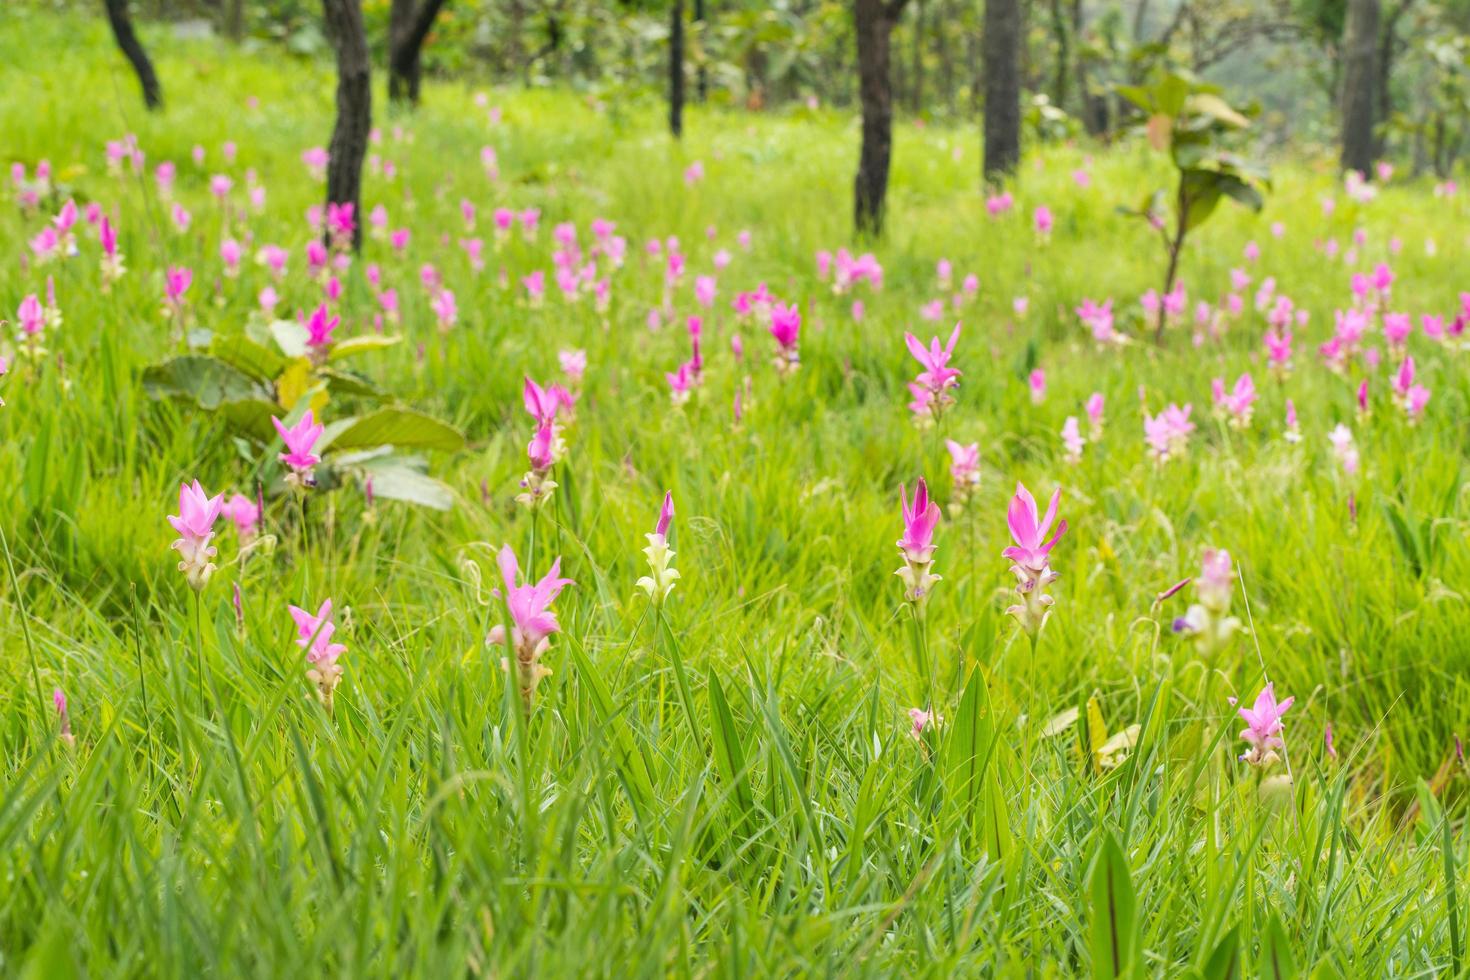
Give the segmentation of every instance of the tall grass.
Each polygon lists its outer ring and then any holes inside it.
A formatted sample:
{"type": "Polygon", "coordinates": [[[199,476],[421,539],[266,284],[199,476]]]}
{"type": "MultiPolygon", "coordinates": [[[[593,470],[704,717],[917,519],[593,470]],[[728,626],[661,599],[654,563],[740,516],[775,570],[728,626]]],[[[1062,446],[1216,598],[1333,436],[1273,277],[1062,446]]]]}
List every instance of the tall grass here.
{"type": "MultiPolygon", "coordinates": [[[[693,110],[682,147],[668,142],[654,106],[602,106],[563,92],[491,91],[505,119],[493,127],[466,88],[434,84],[419,114],[378,119],[397,180],[370,175],[365,196],[414,232],[406,257],[370,241],[364,254],[404,296],[406,343],[360,362],[400,400],[461,425],[472,448],[432,465],[460,498],[445,514],[366,500],[351,487],[312,500],[307,534],[285,501],[267,502],[275,549],[238,559],[233,531],[220,534],[220,571],[196,602],[177,570],[165,519],[182,479],[249,492],[278,465],[205,414],[144,394],[139,371],[177,349],[159,312],[165,266],[191,265],[198,322],[219,328],[249,319],[266,274],[248,258],[240,280],[222,279],[208,175],[254,168],[270,195],[253,235],[294,249],[282,309],[314,306],[320,289],[301,273],[306,208],[322,198],[299,153],[328,140],[332,82],[325,65],[150,34],[170,106],[147,116],[101,24],[14,11],[0,37],[0,129],[6,162],[52,160],[62,192],[117,216],[129,273],[104,296],[90,238],[77,258],[41,269],[20,261],[44,217],[1,212],[0,306],[8,313],[52,273],[65,320],[39,363],[17,358],[0,386],[1,599],[0,971],[28,975],[1035,975],[1218,972],[1223,963],[1361,977],[1460,970],[1463,767],[1453,737],[1470,714],[1465,353],[1411,341],[1432,403],[1415,427],[1387,400],[1387,365],[1373,378],[1374,416],[1355,422],[1354,381],[1328,374],[1315,358],[1354,269],[1313,247],[1366,230],[1359,267],[1395,256],[1394,308],[1447,314],[1456,308],[1466,205],[1400,180],[1368,206],[1349,203],[1325,164],[1283,161],[1264,216],[1224,212],[1192,238],[1182,274],[1194,297],[1218,300],[1249,239],[1264,253],[1253,268],[1311,311],[1289,381],[1267,383],[1257,313],[1199,347],[1183,331],[1100,355],[1070,312],[1084,297],[1113,297],[1127,318],[1161,273],[1156,240],[1114,206],[1137,201],[1162,175],[1140,148],[1096,151],[1089,190],[1073,184],[1082,149],[1034,147],[1015,186],[1017,212],[993,220],[977,194],[977,133],[904,128],[898,133],[882,292],[865,292],[863,321],[814,274],[813,252],[848,244],[854,121],[819,111],[770,117],[693,110]],[[522,377],[552,378],[558,348],[578,346],[591,361],[553,508],[539,517],[536,574],[559,554],[571,579],[534,709],[523,718],[485,633],[500,620],[493,551],[508,541],[526,561],[533,521],[513,503],[531,424],[519,405],[522,377]],[[924,702],[897,583],[898,485],[924,475],[948,499],[944,437],[981,442],[983,486],[966,513],[942,523],[927,625],[943,727],[926,742],[909,738],[906,708],[924,702]],[[908,422],[903,331],[940,332],[917,318],[941,256],[982,280],[962,319],[960,403],[936,432],[908,422]],[[1064,487],[1055,610],[1034,652],[1008,617],[1005,507],[1018,479],[1040,493],[1064,487]],[[690,405],[671,409],[664,377],[688,352],[680,323],[647,329],[663,276],[642,243],[677,235],[698,274],[720,247],[734,254],[706,329],[707,381],[690,405]],[[554,296],[532,309],[514,283],[549,262],[550,225],[613,219],[631,244],[607,317],[554,296]],[[1208,663],[1168,629],[1189,593],[1156,605],[1155,594],[1196,570],[1205,546],[1231,550],[1254,627],[1208,663]],[[1231,696],[1254,697],[1263,667],[1298,702],[1286,719],[1294,789],[1274,805],[1240,762],[1231,696]],[[286,604],[340,606],[346,677],[330,716],[311,697],[286,604]],[[737,325],[728,301],[761,281],[804,307],[801,372],[779,383],[763,327],[737,325]],[[476,201],[486,241],[492,206],[541,207],[540,244],[511,243],[476,276],[458,247],[460,198],[476,201]],[[675,495],[678,583],[659,627],[640,592],[641,546],[666,488],[675,495]],[[174,159],[193,227],[177,235],[150,179],[107,175],[102,144],[130,131],[154,162],[174,159]],[[1093,697],[1109,730],[1141,725],[1127,761],[1098,772],[1071,731],[1041,739],[1039,722],[1093,697]],[[1138,401],[1193,401],[1202,426],[1187,457],[1159,466],[1144,451],[1138,401]],[[1246,371],[1264,388],[1253,428],[1235,431],[1207,417],[1210,378],[1246,371]],[[1056,433],[1094,389],[1107,395],[1107,432],[1068,467],[1056,433]],[[417,281],[421,263],[434,262],[459,297],[460,324],[441,338],[417,281]],[[1325,432],[1352,422],[1365,465],[1354,482],[1335,466],[1325,432]],[[1058,215],[1051,243],[1036,243],[1028,214],[1044,202],[1058,215]],[[68,693],[75,746],[57,739],[54,687],[68,693]],[[1301,412],[1304,442],[1282,440],[1284,398],[1301,412]],[[1050,381],[1044,404],[1031,404],[1024,377],[1039,364],[1050,381]],[[478,164],[482,145],[497,148],[503,178],[490,184],[478,164]],[[737,428],[730,403],[748,373],[754,389],[737,428]],[[680,174],[696,159],[708,177],[690,188],[680,174]],[[727,353],[738,330],[748,360],[727,353]]],[[[374,307],[359,265],[348,274],[345,331],[364,331],[374,307]]],[[[694,313],[686,281],[675,308],[694,313]]]]}

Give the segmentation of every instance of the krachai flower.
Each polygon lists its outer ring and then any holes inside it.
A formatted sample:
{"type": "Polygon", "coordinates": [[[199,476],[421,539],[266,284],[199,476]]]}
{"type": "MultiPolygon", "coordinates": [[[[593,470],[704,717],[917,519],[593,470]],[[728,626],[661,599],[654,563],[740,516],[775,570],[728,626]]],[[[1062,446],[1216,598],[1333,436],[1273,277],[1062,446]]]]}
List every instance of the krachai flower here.
{"type": "Polygon", "coordinates": [[[344,644],[333,642],[336,626],[332,621],[332,599],[325,599],[315,615],[303,608],[292,605],[288,608],[298,632],[297,645],[307,651],[307,677],[316,684],[318,699],[329,712],[332,708],[334,691],[344,671],[337,661],[347,648],[344,644]]]}
{"type": "Polygon", "coordinates": [[[661,606],[671,591],[680,575],[678,571],[670,567],[670,561],[676,553],[668,548],[667,535],[674,513],[674,508],[671,491],[666,493],[654,531],[646,535],[648,545],[643,550],[649,564],[650,575],[640,578],[636,585],[646,593],[655,606],[661,606]]]}
{"type": "Polygon", "coordinates": [[[1036,502],[1024,485],[1018,483],[1015,494],[1008,508],[1007,521],[1014,544],[1003,551],[1002,555],[1013,562],[1011,570],[1018,579],[1017,591],[1023,601],[1007,608],[1007,612],[1017,618],[1023,628],[1034,640],[1043,626],[1054,600],[1044,590],[1060,576],[1049,566],[1050,553],[1067,529],[1067,523],[1064,519],[1057,524],[1056,531],[1048,540],[1047,535],[1055,519],[1061,495],[1060,486],[1055,490],[1044,518],[1039,518],[1036,502]]]}
{"type": "Polygon", "coordinates": [[[312,453],[312,449],[324,430],[324,426],[316,422],[312,411],[308,410],[296,425],[288,429],[279,418],[272,417],[273,424],[287,447],[287,452],[279,454],[278,458],[289,466],[292,472],[288,476],[288,482],[293,481],[300,485],[309,485],[312,468],[320,461],[320,457],[312,453]]]}
{"type": "Polygon", "coordinates": [[[1194,580],[1197,603],[1190,606],[1184,616],[1177,618],[1173,623],[1174,632],[1191,638],[1202,658],[1209,659],[1225,647],[1233,636],[1242,629],[1241,621],[1229,613],[1235,582],[1230,554],[1222,549],[1206,549],[1203,555],[1201,572],[1194,580]]]}
{"type": "Polygon", "coordinates": [[[980,484],[979,443],[961,444],[951,439],[946,439],[946,446],[951,458],[950,473],[953,485],[953,495],[948,508],[952,516],[958,516],[970,499],[978,490],[980,484]]]}
{"type": "Polygon", "coordinates": [[[901,486],[900,502],[905,534],[896,543],[904,560],[904,566],[896,571],[906,586],[906,597],[920,613],[934,585],[941,577],[932,574],[934,547],[933,537],[941,516],[939,506],[931,500],[924,479],[919,478],[911,503],[908,498],[906,488],[901,486]]]}
{"type": "Polygon", "coordinates": [[[170,546],[180,553],[179,570],[185,573],[190,586],[197,591],[205,586],[216,566],[210,561],[216,554],[216,549],[210,546],[215,524],[222,510],[222,495],[208,497],[199,482],[195,480],[191,485],[181,484],[179,494],[179,514],[167,516],[168,522],[180,536],[170,546]]]}
{"type": "Polygon", "coordinates": [[[1267,683],[1258,696],[1251,708],[1242,707],[1238,709],[1238,715],[1248,726],[1239,735],[1250,747],[1239,759],[1263,770],[1281,759],[1276,750],[1284,750],[1282,717],[1294,702],[1294,697],[1289,697],[1279,703],[1276,699],[1273,684],[1267,683]]]}
{"type": "MultiPolygon", "coordinates": [[[[539,582],[518,585],[519,571],[517,558],[508,543],[498,553],[498,562],[505,588],[503,595],[511,621],[510,649],[515,659],[516,675],[523,701],[529,707],[539,682],[552,672],[539,661],[549,647],[549,636],[560,631],[560,626],[550,606],[565,586],[575,583],[560,577],[560,558],[556,559],[548,572],[539,582]]],[[[486,640],[493,645],[507,645],[504,625],[495,625],[486,640]]],[[[503,668],[510,670],[510,658],[502,660],[503,668]]]]}

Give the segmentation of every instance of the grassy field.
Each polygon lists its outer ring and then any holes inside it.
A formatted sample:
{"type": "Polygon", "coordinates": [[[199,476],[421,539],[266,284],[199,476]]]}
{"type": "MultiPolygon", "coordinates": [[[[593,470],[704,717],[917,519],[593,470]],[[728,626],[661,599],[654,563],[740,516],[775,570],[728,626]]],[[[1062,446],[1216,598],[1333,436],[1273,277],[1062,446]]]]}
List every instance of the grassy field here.
{"type": "Polygon", "coordinates": [[[329,141],[333,79],[327,66],[145,33],[163,75],[168,111],[148,116],[103,24],[9,11],[0,39],[0,162],[27,168],[0,213],[4,375],[0,380],[0,650],[0,974],[40,977],[138,975],[1205,975],[1458,975],[1464,966],[1465,766],[1456,738],[1470,717],[1466,455],[1469,394],[1462,337],[1426,335],[1420,314],[1456,318],[1467,244],[1466,199],[1395,177],[1370,201],[1353,201],[1327,162],[1280,161],[1264,213],[1222,207],[1184,254],[1184,321],[1155,346],[1138,302],[1164,275],[1158,237],[1121,213],[1168,176],[1144,147],[1030,149],[1008,211],[992,216],[977,188],[978,133],[898,125],[888,237],[871,247],[883,277],[837,292],[815,255],[849,246],[855,120],[820,110],[773,117],[693,111],[682,147],[665,136],[656,103],[615,106],[572,94],[431,86],[417,115],[379,116],[363,204],[411,234],[403,250],[372,234],[340,278],[338,354],[372,336],[384,288],[399,296],[401,342],[325,363],[277,351],[257,296],[270,285],[287,321],[322,303],[324,277],[307,273],[308,210],[325,196],[301,155],[329,141]],[[335,439],[315,490],[291,486],[268,419],[201,408],[215,396],[159,397],[159,365],[230,341],[270,364],[277,415],[294,422],[310,405],[335,439]],[[562,561],[544,679],[524,701],[486,634],[508,621],[496,552],[508,544],[533,580],[562,561]],[[1006,514],[1019,481],[1044,502],[1061,487],[1050,617],[1034,642],[1005,608],[1016,601],[1006,514]],[[254,541],[219,519],[214,573],[196,593],[170,547],[181,481],[264,501],[254,541]],[[523,406],[523,380],[570,385],[558,353],[582,349],[588,360],[544,506],[517,504],[536,421],[523,406]],[[947,338],[958,320],[955,403],[927,428],[912,421],[905,331],[947,338]],[[943,511],[926,602],[905,601],[899,492],[924,477],[943,511]],[[1390,263],[1393,289],[1340,373],[1317,351],[1355,300],[1350,277],[1390,263]],[[342,678],[324,705],[289,610],[331,598],[342,678]],[[1253,766],[1231,696],[1251,705],[1268,678],[1291,704],[1279,761],[1253,766]],[[1270,370],[1255,296],[1267,276],[1304,311],[1288,376],[1270,370]],[[768,313],[740,316],[731,303],[760,284],[801,311],[800,370],[777,371],[768,313]],[[661,607],[636,585],[666,490],[678,583],[661,607]],[[345,458],[342,418],[401,422],[397,463],[345,458]],[[565,221],[608,294],[563,298],[552,260],[565,221]],[[1406,351],[1431,399],[1413,419],[1394,390],[1404,355],[1386,343],[1383,313],[1412,315],[1406,351]],[[1143,424],[1171,403],[1193,405],[1188,451],[1154,459],[1143,424]],[[1211,383],[1250,373],[1260,393],[1248,426],[1212,410],[1211,383]],[[77,254],[40,261],[31,244],[71,198],[77,254]],[[676,406],[667,377],[691,358],[687,316],[702,316],[702,381],[676,406]],[[126,272],[106,289],[90,203],[114,225],[126,272]],[[1073,309],[1112,298],[1123,344],[1098,345],[1073,309]],[[957,493],[944,440],[979,444],[979,486],[957,493]],[[1217,644],[1175,623],[1192,606],[1244,621],[1217,644]],[[1194,303],[1227,304],[1236,268],[1244,310],[1196,337],[1194,303]],[[540,208],[538,233],[497,242],[493,213],[540,208]],[[599,217],[627,241],[623,266],[591,250],[599,217]],[[182,317],[164,307],[169,267],[191,270],[182,317]],[[129,133],[147,160],[109,170],[106,146],[129,133]],[[62,314],[27,338],[23,299],[62,314]],[[268,243],[290,252],[282,278],[255,259],[268,243]],[[1341,424],[1354,435],[1356,473],[1328,437],[1341,424]],[[1070,416],[1088,441],[1072,462],[1060,434],[1070,416]],[[1200,578],[1206,549],[1227,549],[1234,565],[1200,578]],[[1091,433],[1083,403],[1104,396],[1102,431],[1091,433]],[[454,293],[456,322],[439,327],[442,287],[454,293]],[[162,161],[177,165],[170,200],[154,175],[162,161]],[[235,277],[219,251],[226,237],[242,245],[235,277]],[[914,738],[911,707],[943,716],[914,738]],[[1037,206],[1055,215],[1049,241],[1033,230],[1037,206]],[[717,280],[711,309],[695,296],[699,276],[717,280]],[[667,286],[671,236],[686,268],[667,286]],[[483,239],[483,271],[460,242],[483,239]],[[521,282],[545,273],[539,305],[521,282]]]}

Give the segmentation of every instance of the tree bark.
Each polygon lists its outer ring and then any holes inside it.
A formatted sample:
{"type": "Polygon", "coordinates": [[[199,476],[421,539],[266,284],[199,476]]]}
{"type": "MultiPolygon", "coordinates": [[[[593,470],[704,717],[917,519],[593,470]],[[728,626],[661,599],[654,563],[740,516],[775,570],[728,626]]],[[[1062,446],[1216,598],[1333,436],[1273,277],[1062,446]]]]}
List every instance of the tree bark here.
{"type": "Polygon", "coordinates": [[[913,37],[911,79],[912,110],[916,116],[923,112],[923,79],[924,0],[915,0],[915,13],[913,25],[913,37]]]}
{"type": "Polygon", "coordinates": [[[1020,159],[1020,71],[1019,56],[1022,43],[1020,0],[986,0],[983,27],[983,61],[985,80],[985,94],[983,146],[983,171],[986,181],[1014,172],[1020,159]]]}
{"type": "Polygon", "coordinates": [[[336,53],[338,80],[336,95],[337,118],[330,142],[327,181],[327,200],[329,204],[353,204],[355,220],[353,247],[356,251],[361,245],[363,218],[360,198],[362,165],[367,149],[371,125],[371,70],[360,0],[323,0],[324,15],[336,53]]]}
{"type": "Polygon", "coordinates": [[[390,10],[389,49],[389,97],[391,102],[417,106],[420,98],[422,49],[435,19],[447,0],[422,0],[417,6],[413,0],[393,0],[390,10]]]}
{"type": "Polygon", "coordinates": [[[1052,97],[1054,104],[1060,109],[1065,110],[1068,101],[1071,64],[1071,34],[1062,5],[1063,0],[1051,0],[1051,14],[1053,34],[1057,48],[1052,97]]]}
{"type": "Polygon", "coordinates": [[[1345,30],[1344,67],[1340,107],[1342,121],[1341,134],[1341,165],[1346,170],[1355,170],[1370,177],[1374,159],[1374,123],[1376,108],[1377,61],[1380,5],[1379,0],[1349,0],[1345,30]]]}
{"type": "Polygon", "coordinates": [[[163,104],[161,85],[146,52],[137,38],[132,25],[128,0],[105,0],[106,10],[111,28],[118,46],[130,62],[140,82],[146,107],[151,111],[160,109],[163,104]]]}
{"type": "Polygon", "coordinates": [[[226,33],[230,40],[238,43],[244,36],[244,0],[226,0],[225,19],[225,27],[226,33]]]}
{"type": "Polygon", "coordinates": [[[854,213],[856,229],[860,235],[879,235],[882,230],[892,142],[892,81],[890,75],[891,32],[908,0],[854,0],[854,12],[862,122],[862,138],[859,163],[854,185],[854,213]]]}
{"type": "Polygon", "coordinates": [[[682,118],[685,94],[684,89],[684,39],[683,30],[684,8],[683,0],[673,0],[671,7],[669,62],[669,118],[671,134],[677,139],[682,137],[682,118]]]}
{"type": "MultiPolygon", "coordinates": [[[[700,44],[702,52],[707,50],[707,42],[705,35],[707,17],[706,8],[706,0],[694,0],[693,16],[695,21],[700,25],[700,44]]],[[[698,101],[702,103],[708,100],[708,73],[703,55],[696,69],[696,91],[698,101]]]]}

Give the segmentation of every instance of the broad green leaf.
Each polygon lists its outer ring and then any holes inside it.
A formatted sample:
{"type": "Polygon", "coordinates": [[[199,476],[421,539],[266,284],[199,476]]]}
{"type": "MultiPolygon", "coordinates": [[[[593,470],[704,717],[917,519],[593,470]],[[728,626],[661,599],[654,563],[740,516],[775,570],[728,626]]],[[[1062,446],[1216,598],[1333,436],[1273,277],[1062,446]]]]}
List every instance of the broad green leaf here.
{"type": "Polygon", "coordinates": [[[307,352],[307,340],[310,334],[304,325],[290,320],[276,320],[270,324],[269,331],[284,355],[289,358],[304,357],[307,352]]]}
{"type": "Polygon", "coordinates": [[[244,399],[222,402],[217,409],[218,413],[234,430],[258,443],[267,444],[278,438],[271,419],[282,415],[280,408],[273,402],[262,399],[244,399]]]}
{"type": "Polygon", "coordinates": [[[443,483],[427,475],[427,464],[421,457],[396,455],[390,452],[370,452],[328,457],[336,469],[356,474],[364,483],[371,478],[373,497],[403,501],[440,510],[451,510],[455,501],[454,491],[443,483]]]}
{"type": "Polygon", "coordinates": [[[327,357],[328,362],[333,362],[351,357],[364,352],[384,349],[402,342],[402,337],[395,335],[385,335],[367,334],[345,339],[333,345],[327,357]]]}
{"type": "Polygon", "coordinates": [[[260,382],[269,383],[275,380],[286,367],[289,360],[277,352],[259,343],[242,333],[234,333],[227,335],[215,335],[209,347],[209,353],[260,382]]]}
{"type": "Polygon", "coordinates": [[[946,795],[955,814],[974,831],[980,821],[984,805],[985,773],[993,749],[994,733],[988,690],[981,669],[972,669],[958,708],[949,726],[945,766],[946,795]]]}
{"type": "Polygon", "coordinates": [[[462,449],[466,439],[457,429],[431,416],[403,407],[385,407],[356,418],[350,426],[336,434],[332,444],[338,449],[352,449],[388,445],[404,448],[436,449],[453,452],[462,449]]]}
{"type": "Polygon", "coordinates": [[[265,394],[264,389],[247,375],[224,361],[208,355],[190,354],[175,357],[144,369],[141,378],[144,388],[152,397],[175,397],[190,400],[204,409],[214,409],[223,401],[255,398],[265,394]]]}
{"type": "Polygon", "coordinates": [[[1195,93],[1186,100],[1185,108],[1190,112],[1207,115],[1223,124],[1233,128],[1246,128],[1250,123],[1246,117],[1226,103],[1224,99],[1217,95],[1209,93],[1195,93]]]}
{"type": "Polygon", "coordinates": [[[1112,832],[1106,832],[1093,858],[1089,881],[1091,905],[1090,944],[1094,979],[1101,980],[1134,976],[1138,970],[1135,962],[1137,941],[1136,900],[1125,855],[1112,832]]]}

